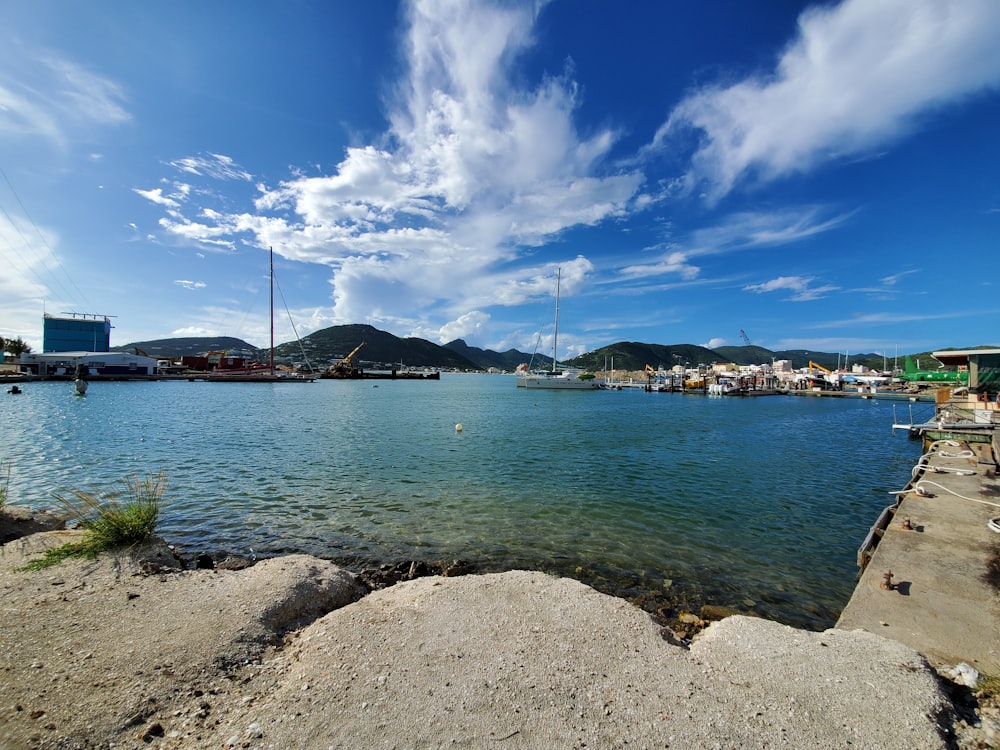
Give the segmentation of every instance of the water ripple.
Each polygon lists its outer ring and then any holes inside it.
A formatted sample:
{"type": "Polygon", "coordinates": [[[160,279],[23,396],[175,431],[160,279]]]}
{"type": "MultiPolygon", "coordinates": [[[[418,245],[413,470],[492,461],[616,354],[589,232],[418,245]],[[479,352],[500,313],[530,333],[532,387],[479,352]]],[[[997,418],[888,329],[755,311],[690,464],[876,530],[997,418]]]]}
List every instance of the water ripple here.
{"type": "Polygon", "coordinates": [[[616,593],[657,592],[748,609],[791,624],[822,628],[831,625],[853,587],[855,549],[889,497],[885,490],[903,486],[920,446],[890,434],[891,406],[874,401],[805,398],[725,399],[675,394],[530,392],[515,388],[510,377],[446,376],[439,382],[388,382],[375,389],[363,381],[302,384],[94,383],[85,398],[73,398],[66,383],[32,383],[2,410],[3,461],[11,465],[10,501],[51,508],[54,494],[109,486],[127,475],[163,470],[169,481],[161,534],[194,550],[255,548],[260,554],[303,551],[358,565],[406,558],[474,560],[483,571],[530,567],[573,576],[616,593]]]}

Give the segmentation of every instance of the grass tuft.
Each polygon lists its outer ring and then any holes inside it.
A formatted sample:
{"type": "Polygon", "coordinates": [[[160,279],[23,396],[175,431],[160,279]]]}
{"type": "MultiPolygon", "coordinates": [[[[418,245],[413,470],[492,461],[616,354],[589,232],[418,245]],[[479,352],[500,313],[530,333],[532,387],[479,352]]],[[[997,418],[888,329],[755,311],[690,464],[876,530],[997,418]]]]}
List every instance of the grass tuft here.
{"type": "Polygon", "coordinates": [[[52,566],[70,557],[95,557],[101,552],[136,545],[149,539],[154,533],[166,484],[165,475],[160,472],[147,478],[129,477],[122,481],[123,490],[95,494],[82,490],[74,490],[70,498],[56,496],[57,500],[84,532],[84,538],[46,551],[41,558],[33,560],[24,566],[24,570],[37,570],[52,566]]]}
{"type": "Polygon", "coordinates": [[[0,509],[2,509],[7,502],[9,485],[11,472],[11,464],[0,461],[0,509]]]}
{"type": "Polygon", "coordinates": [[[992,705],[1000,705],[1000,675],[994,674],[981,673],[977,691],[980,701],[988,703],[992,705]]]}

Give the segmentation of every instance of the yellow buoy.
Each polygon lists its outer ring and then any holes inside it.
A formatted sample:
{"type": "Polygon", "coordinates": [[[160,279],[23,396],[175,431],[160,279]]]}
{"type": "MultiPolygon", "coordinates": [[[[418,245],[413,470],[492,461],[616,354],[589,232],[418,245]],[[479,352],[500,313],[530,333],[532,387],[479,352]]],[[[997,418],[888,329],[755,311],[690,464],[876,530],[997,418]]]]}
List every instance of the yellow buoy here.
{"type": "Polygon", "coordinates": [[[463,424],[459,423],[455,425],[455,428],[456,432],[462,432],[463,428],[463,424]]]}

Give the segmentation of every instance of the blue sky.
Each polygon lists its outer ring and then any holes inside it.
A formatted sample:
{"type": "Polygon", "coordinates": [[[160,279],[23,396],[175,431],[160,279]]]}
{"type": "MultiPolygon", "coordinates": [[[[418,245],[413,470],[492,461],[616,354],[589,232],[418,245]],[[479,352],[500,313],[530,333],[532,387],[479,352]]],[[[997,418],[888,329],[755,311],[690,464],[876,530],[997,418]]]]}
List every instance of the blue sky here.
{"type": "Polygon", "coordinates": [[[261,0],[253,3],[38,0],[5,6],[0,48],[0,337],[22,337],[40,350],[42,313],[78,312],[113,315],[112,345],[176,336],[233,335],[263,347],[269,341],[267,248],[275,249],[277,342],[333,325],[364,322],[399,335],[492,348],[550,351],[556,271],[561,267],[560,358],[624,340],[666,344],[740,345],[741,329],[756,346],[889,354],[1000,343],[1000,3],[990,0],[848,0],[842,3],[555,0],[548,2],[261,0]]]}

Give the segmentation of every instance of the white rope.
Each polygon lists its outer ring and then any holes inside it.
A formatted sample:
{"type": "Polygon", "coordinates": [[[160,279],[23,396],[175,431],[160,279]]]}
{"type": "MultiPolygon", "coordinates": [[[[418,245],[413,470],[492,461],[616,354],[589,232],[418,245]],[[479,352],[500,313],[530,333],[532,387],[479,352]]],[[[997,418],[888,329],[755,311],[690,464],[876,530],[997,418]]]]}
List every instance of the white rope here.
{"type": "Polygon", "coordinates": [[[996,503],[969,497],[960,494],[941,484],[931,481],[925,481],[918,483],[913,490],[919,494],[927,495],[926,490],[922,490],[923,485],[932,485],[961,499],[992,506],[1000,508],[1000,503],[996,503]]]}

